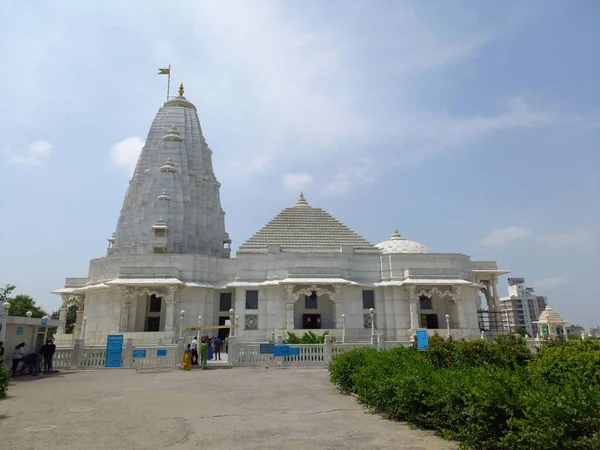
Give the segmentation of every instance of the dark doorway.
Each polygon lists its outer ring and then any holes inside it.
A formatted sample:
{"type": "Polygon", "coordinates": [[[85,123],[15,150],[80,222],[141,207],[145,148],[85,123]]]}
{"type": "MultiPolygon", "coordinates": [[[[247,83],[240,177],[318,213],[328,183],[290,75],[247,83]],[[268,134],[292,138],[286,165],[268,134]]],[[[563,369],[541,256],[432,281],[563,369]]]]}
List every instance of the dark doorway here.
{"type": "MultiPolygon", "coordinates": [[[[219,328],[218,331],[218,337],[222,340],[224,340],[227,335],[231,333],[229,328],[219,328]]],[[[226,325],[225,321],[230,319],[227,317],[219,317],[219,326],[222,326],[226,325]]]]}
{"type": "Polygon", "coordinates": [[[148,317],[147,320],[147,331],[152,332],[159,331],[160,325],[160,317],[148,317]]]}
{"type": "Polygon", "coordinates": [[[303,329],[321,329],[321,315],[319,314],[303,314],[303,329]]]}
{"type": "Polygon", "coordinates": [[[421,324],[422,328],[433,329],[438,329],[439,327],[438,320],[438,316],[435,314],[422,314],[421,317],[421,324]]]}

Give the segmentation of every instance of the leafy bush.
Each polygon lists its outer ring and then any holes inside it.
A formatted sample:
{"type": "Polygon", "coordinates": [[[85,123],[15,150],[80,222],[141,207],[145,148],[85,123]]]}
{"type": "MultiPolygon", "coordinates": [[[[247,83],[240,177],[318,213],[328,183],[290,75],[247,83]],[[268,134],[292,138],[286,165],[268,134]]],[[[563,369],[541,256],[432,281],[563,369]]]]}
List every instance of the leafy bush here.
{"type": "Polygon", "coordinates": [[[372,410],[393,419],[406,421],[423,428],[433,429],[446,438],[458,440],[468,448],[479,449],[539,450],[552,448],[571,449],[585,449],[600,448],[600,345],[588,340],[552,344],[542,348],[537,355],[531,355],[520,336],[504,336],[491,341],[445,341],[438,337],[431,338],[429,351],[425,353],[403,348],[377,352],[371,349],[358,349],[338,355],[329,366],[331,381],[345,391],[356,393],[361,403],[372,410]]]}
{"type": "Polygon", "coordinates": [[[0,398],[2,398],[6,397],[6,394],[8,389],[9,381],[10,383],[9,370],[2,364],[0,364],[0,398]]]}
{"type": "Polygon", "coordinates": [[[376,354],[377,352],[371,348],[361,348],[355,350],[343,353],[335,357],[329,366],[330,380],[339,387],[342,391],[347,393],[354,392],[354,382],[353,377],[364,364],[367,357],[371,354],[376,354]]]}
{"type": "Polygon", "coordinates": [[[299,336],[293,332],[287,332],[287,337],[283,341],[284,344],[322,344],[325,342],[325,338],[330,332],[326,331],[320,336],[311,331],[309,331],[299,336]]]}

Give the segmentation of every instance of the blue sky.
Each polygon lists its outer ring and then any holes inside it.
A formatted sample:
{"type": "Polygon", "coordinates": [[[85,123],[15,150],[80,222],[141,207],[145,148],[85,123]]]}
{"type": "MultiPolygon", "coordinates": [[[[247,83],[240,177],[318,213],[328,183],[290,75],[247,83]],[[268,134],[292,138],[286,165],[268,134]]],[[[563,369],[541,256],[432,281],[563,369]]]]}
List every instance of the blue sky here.
{"type": "MultiPolygon", "coordinates": [[[[166,77],[157,76],[157,68],[173,64],[173,87],[183,80],[187,98],[196,104],[219,180],[227,227],[236,248],[282,209],[293,204],[302,188],[310,205],[322,207],[374,243],[388,238],[396,226],[406,238],[422,242],[434,251],[466,253],[476,259],[493,259],[532,286],[569,320],[586,326],[600,324],[600,303],[595,301],[600,231],[600,30],[598,1],[479,2],[325,1],[314,2],[110,1],[103,2],[4,2],[0,7],[0,55],[0,102],[0,200],[4,211],[0,236],[0,283],[13,283],[50,311],[58,308],[59,298],[48,293],[62,285],[66,276],[86,276],[89,258],[105,255],[106,239],[113,233],[131,171],[153,118],[165,95],[166,77]]],[[[507,294],[506,276],[498,287],[501,295],[507,294]]]]}

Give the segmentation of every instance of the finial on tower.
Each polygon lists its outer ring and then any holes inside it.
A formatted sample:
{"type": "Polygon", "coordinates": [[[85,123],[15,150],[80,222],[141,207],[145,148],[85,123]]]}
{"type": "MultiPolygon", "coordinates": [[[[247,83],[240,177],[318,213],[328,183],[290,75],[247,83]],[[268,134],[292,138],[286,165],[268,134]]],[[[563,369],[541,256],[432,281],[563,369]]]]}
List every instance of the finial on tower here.
{"type": "Polygon", "coordinates": [[[395,228],[393,233],[391,239],[403,239],[399,232],[397,228],[395,228]]]}
{"type": "Polygon", "coordinates": [[[184,87],[182,82],[181,81],[178,91],[180,96],[183,96],[184,92],[184,87]]]}
{"type": "Polygon", "coordinates": [[[301,191],[298,199],[295,205],[296,206],[308,206],[308,204],[305,199],[302,191],[301,191]]]}

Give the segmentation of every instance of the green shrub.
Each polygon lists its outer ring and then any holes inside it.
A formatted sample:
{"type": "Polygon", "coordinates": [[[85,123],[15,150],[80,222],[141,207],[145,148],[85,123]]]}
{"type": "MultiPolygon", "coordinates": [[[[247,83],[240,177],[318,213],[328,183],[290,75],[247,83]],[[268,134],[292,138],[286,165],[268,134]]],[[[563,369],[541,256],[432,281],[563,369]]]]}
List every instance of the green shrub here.
{"type": "Polygon", "coordinates": [[[9,371],[4,365],[0,364],[0,398],[5,398],[8,389],[9,381],[10,383],[9,371]]]}
{"type": "Polygon", "coordinates": [[[293,332],[286,332],[287,334],[286,339],[282,340],[284,344],[322,344],[325,342],[325,338],[330,332],[326,331],[320,336],[311,331],[309,331],[299,336],[293,332]]]}
{"type": "Polygon", "coordinates": [[[432,429],[446,438],[457,440],[472,449],[535,450],[550,449],[600,449],[600,346],[594,341],[563,342],[544,345],[534,357],[528,350],[523,339],[518,336],[503,336],[490,341],[445,341],[438,337],[431,338],[429,352],[421,353],[413,349],[398,348],[379,352],[369,349],[354,350],[337,356],[329,367],[332,381],[343,390],[356,393],[361,403],[372,410],[394,419],[409,422],[420,427],[432,429]]]}
{"type": "Polygon", "coordinates": [[[559,384],[549,382],[536,376],[532,377],[530,385],[520,394],[521,415],[508,420],[509,429],[507,435],[500,440],[501,444],[510,449],[521,450],[541,450],[558,448],[563,449],[600,449],[600,390],[597,385],[592,385],[584,379],[575,374],[569,378],[562,379],[563,383],[559,384]]]}
{"type": "Polygon", "coordinates": [[[364,366],[365,359],[369,356],[377,352],[371,348],[360,348],[337,355],[329,365],[330,380],[339,387],[342,391],[347,393],[354,392],[354,381],[352,377],[357,373],[360,368],[364,366]]]}

